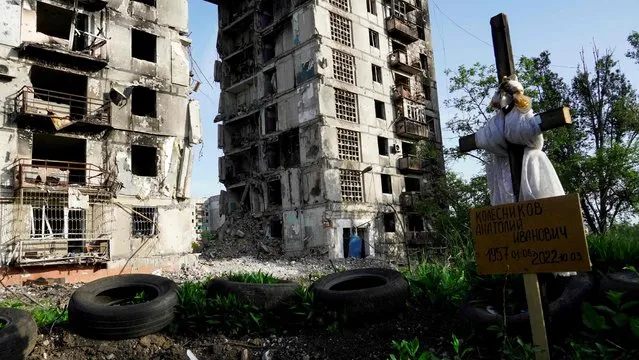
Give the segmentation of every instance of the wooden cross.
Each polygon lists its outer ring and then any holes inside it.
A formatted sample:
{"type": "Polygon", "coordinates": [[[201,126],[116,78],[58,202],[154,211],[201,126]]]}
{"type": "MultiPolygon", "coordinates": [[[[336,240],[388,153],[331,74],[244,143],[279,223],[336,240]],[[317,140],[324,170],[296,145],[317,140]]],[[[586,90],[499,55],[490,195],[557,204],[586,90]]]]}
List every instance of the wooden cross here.
{"type": "MultiPolygon", "coordinates": [[[[537,274],[523,274],[534,345],[540,350],[536,354],[536,360],[549,359],[550,354],[546,335],[544,315],[537,274]]],[[[515,64],[511,45],[508,22],[506,15],[502,13],[494,17],[490,20],[496,66],[498,74],[498,81],[515,74],[515,64]]],[[[507,142],[512,184],[515,201],[519,201],[523,155],[525,146],[507,142]]],[[[539,124],[541,132],[571,124],[571,119],[568,107],[564,107],[538,114],[541,120],[539,124]]],[[[475,140],[475,133],[459,139],[459,152],[467,152],[478,149],[475,140]]],[[[511,110],[512,106],[502,110],[506,114],[511,110]]]]}

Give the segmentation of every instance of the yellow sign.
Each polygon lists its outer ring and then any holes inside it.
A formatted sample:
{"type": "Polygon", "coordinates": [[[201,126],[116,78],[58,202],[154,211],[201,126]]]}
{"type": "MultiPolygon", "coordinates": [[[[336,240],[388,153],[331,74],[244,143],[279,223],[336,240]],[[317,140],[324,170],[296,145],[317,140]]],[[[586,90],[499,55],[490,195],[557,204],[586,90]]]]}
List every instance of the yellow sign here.
{"type": "Polygon", "coordinates": [[[590,271],[591,267],[578,194],[572,194],[563,196],[527,201],[471,210],[471,223],[478,270],[479,274],[503,274],[580,271],[590,271]]]}

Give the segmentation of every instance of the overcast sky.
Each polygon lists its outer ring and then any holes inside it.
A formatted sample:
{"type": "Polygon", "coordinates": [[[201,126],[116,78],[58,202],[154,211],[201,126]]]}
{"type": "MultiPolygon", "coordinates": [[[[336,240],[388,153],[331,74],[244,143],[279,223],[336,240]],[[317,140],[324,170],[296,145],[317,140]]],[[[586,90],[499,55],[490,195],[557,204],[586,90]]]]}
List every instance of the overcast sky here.
{"type": "MultiPolygon", "coordinates": [[[[445,108],[443,101],[448,98],[448,82],[443,70],[453,69],[463,64],[469,65],[477,61],[488,64],[493,63],[489,19],[502,11],[508,15],[514,55],[536,56],[543,50],[550,50],[554,70],[567,80],[571,79],[576,71],[582,47],[588,55],[594,43],[602,50],[608,49],[613,50],[622,69],[635,87],[639,87],[639,66],[623,56],[629,47],[626,39],[632,30],[639,31],[639,0],[611,0],[607,2],[592,0],[531,0],[527,1],[495,0],[442,0],[436,1],[430,0],[431,25],[442,125],[452,116],[454,110],[445,108]]],[[[194,67],[193,71],[203,84],[194,96],[201,102],[204,143],[196,149],[192,182],[193,196],[210,196],[218,194],[223,187],[218,180],[218,157],[223,154],[217,147],[217,125],[212,122],[218,111],[219,84],[213,81],[213,63],[218,57],[215,48],[218,21],[217,6],[201,0],[189,0],[189,26],[193,43],[192,50],[193,58],[200,68],[194,67]]],[[[447,168],[468,177],[479,171],[478,165],[471,160],[445,164],[447,168]]],[[[457,139],[444,128],[444,145],[449,146],[456,144],[457,139]]]]}

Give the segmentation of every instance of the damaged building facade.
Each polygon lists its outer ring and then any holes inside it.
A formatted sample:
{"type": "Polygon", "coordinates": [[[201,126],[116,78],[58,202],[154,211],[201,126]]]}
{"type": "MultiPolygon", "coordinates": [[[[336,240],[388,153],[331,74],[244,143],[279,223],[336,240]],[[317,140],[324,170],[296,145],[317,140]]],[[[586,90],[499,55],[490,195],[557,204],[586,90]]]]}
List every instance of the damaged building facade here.
{"type": "Polygon", "coordinates": [[[189,40],[187,30],[188,0],[0,0],[0,98],[4,99],[0,122],[0,263],[31,272],[42,272],[68,265],[118,269],[126,265],[140,268],[174,264],[191,250],[191,242],[195,237],[191,216],[190,193],[192,147],[201,141],[198,103],[190,99],[189,40]]]}
{"type": "Polygon", "coordinates": [[[219,178],[226,188],[219,197],[221,213],[248,212],[261,219],[266,237],[280,238],[285,253],[293,254],[317,248],[334,258],[346,257],[350,234],[357,232],[363,239],[363,253],[367,256],[402,256],[407,248],[420,246],[428,241],[430,225],[414,208],[436,177],[442,175],[441,134],[427,0],[208,0],[218,6],[219,22],[217,48],[221,61],[216,61],[215,78],[222,88],[218,117],[218,145],[225,153],[219,160],[219,178]],[[426,161],[417,156],[421,144],[430,145],[437,155],[426,161]]]}

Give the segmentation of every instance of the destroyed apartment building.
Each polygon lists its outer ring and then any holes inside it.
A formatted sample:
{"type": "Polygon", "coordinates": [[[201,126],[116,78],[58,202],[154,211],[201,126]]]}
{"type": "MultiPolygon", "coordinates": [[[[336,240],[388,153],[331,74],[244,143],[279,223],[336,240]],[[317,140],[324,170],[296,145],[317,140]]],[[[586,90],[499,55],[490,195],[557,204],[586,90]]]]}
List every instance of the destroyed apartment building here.
{"type": "Polygon", "coordinates": [[[363,253],[367,256],[404,256],[406,248],[422,246],[432,238],[432,228],[415,207],[434,180],[443,174],[443,157],[441,153],[441,133],[427,0],[206,0],[217,5],[219,13],[218,52],[221,60],[215,63],[215,78],[221,85],[218,125],[218,145],[225,153],[219,160],[219,176],[226,189],[220,196],[220,213],[243,212],[260,219],[265,236],[279,239],[286,254],[300,254],[311,249],[318,249],[333,258],[346,257],[350,235],[357,232],[363,239],[363,253]],[[431,145],[437,155],[429,161],[417,156],[421,144],[431,145]]]}
{"type": "Polygon", "coordinates": [[[80,270],[90,268],[95,276],[128,266],[141,271],[189,259],[194,232],[190,194],[192,147],[201,141],[198,103],[190,99],[189,40],[187,30],[188,0],[0,0],[0,96],[3,100],[0,127],[0,263],[21,274],[52,277],[70,277],[88,273],[80,270]]]}

